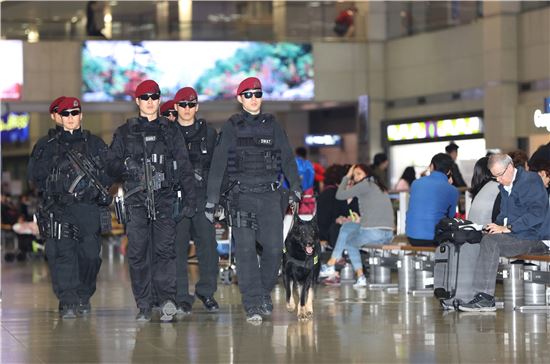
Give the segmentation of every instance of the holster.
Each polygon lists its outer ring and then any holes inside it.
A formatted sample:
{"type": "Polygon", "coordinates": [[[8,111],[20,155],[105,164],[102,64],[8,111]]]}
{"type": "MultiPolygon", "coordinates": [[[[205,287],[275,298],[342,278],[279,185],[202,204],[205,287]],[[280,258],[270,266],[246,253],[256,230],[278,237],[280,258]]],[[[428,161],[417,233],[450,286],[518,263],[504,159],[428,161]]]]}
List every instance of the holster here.
{"type": "Polygon", "coordinates": [[[100,206],[99,211],[100,222],[100,226],[101,234],[106,234],[112,231],[112,227],[111,214],[110,210],[108,206],[100,206]]]}
{"type": "Polygon", "coordinates": [[[119,224],[127,225],[128,219],[124,198],[120,196],[115,196],[114,202],[115,210],[116,217],[119,224]]]}
{"type": "Polygon", "coordinates": [[[184,216],[183,213],[184,206],[183,195],[181,190],[177,190],[177,196],[174,203],[173,213],[173,217],[176,222],[178,222],[182,220],[184,216]]]}

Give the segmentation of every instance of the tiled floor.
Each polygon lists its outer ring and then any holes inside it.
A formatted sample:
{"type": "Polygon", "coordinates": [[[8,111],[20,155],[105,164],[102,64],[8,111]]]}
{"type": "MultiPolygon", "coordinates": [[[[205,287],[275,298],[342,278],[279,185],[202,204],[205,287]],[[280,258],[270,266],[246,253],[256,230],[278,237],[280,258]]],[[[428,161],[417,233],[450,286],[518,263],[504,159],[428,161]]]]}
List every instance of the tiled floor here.
{"type": "Polygon", "coordinates": [[[338,287],[318,287],[315,303],[315,319],[305,323],[297,322],[296,317],[286,312],[281,284],[274,293],[275,311],[273,317],[256,326],[245,322],[237,286],[220,286],[217,295],[222,308],[218,314],[207,314],[197,302],[193,314],[180,322],[167,324],[153,323],[139,324],[134,321],[136,311],[130,288],[127,265],[117,259],[111,261],[105,259],[101,270],[97,292],[92,301],[94,312],[89,318],[61,322],[56,311],[57,303],[51,291],[47,267],[43,261],[2,264],[1,343],[1,363],[176,363],[391,363],[395,362],[420,363],[548,363],[550,356],[550,317],[547,313],[525,314],[503,310],[490,314],[442,313],[434,298],[405,296],[377,291],[355,290],[349,284],[338,287]]]}

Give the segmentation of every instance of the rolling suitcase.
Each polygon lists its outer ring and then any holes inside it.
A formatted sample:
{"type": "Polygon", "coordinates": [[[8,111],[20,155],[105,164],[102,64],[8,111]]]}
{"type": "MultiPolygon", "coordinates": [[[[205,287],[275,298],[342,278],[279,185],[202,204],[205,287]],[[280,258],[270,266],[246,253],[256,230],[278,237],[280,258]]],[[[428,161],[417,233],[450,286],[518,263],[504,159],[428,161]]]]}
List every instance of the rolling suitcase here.
{"type": "Polygon", "coordinates": [[[475,267],[480,250],[480,244],[461,243],[463,244],[446,241],[437,247],[435,255],[434,276],[434,294],[440,301],[441,306],[445,309],[455,309],[460,302],[469,302],[473,297],[475,292],[473,292],[473,283],[475,267]]]}

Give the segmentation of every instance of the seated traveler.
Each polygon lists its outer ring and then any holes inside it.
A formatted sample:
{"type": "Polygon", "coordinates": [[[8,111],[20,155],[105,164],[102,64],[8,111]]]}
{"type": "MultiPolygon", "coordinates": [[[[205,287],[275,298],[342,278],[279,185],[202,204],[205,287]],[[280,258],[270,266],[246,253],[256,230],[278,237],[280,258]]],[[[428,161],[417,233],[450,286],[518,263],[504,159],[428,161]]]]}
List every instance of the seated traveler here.
{"type": "Polygon", "coordinates": [[[481,240],[480,252],[475,267],[473,292],[476,292],[472,300],[459,306],[460,311],[496,311],[494,295],[496,282],[496,276],[500,256],[511,257],[523,254],[539,254],[548,252],[548,246],[541,240],[549,238],[550,217],[548,196],[541,178],[536,173],[526,171],[521,167],[514,167],[511,156],[503,154],[496,154],[489,157],[488,168],[498,183],[501,197],[500,212],[495,223],[488,224],[485,228],[486,234],[481,240]]]}
{"type": "Polygon", "coordinates": [[[360,249],[365,244],[387,244],[393,239],[394,215],[390,198],[370,169],[365,165],[360,164],[351,167],[340,183],[336,195],[337,199],[345,200],[357,196],[361,216],[359,221],[344,223],[341,227],[337,242],[330,259],[321,269],[321,277],[329,277],[338,282],[334,265],[341,256],[344,250],[347,250],[351,263],[357,274],[357,279],[354,288],[365,287],[367,283],[363,271],[360,249]]]}
{"type": "Polygon", "coordinates": [[[488,157],[483,157],[476,162],[472,179],[470,192],[472,197],[472,201],[470,209],[468,213],[468,220],[483,226],[495,221],[499,211],[500,203],[498,184],[493,178],[491,173],[487,166],[488,162],[488,157]]]}
{"type": "Polygon", "coordinates": [[[436,244],[434,238],[436,224],[444,217],[452,218],[455,214],[458,198],[458,190],[451,185],[450,177],[453,164],[453,160],[449,155],[442,153],[438,153],[432,159],[430,165],[430,175],[422,177],[414,181],[411,187],[410,195],[409,206],[406,216],[406,234],[411,245],[416,246],[433,246],[436,244]]]}

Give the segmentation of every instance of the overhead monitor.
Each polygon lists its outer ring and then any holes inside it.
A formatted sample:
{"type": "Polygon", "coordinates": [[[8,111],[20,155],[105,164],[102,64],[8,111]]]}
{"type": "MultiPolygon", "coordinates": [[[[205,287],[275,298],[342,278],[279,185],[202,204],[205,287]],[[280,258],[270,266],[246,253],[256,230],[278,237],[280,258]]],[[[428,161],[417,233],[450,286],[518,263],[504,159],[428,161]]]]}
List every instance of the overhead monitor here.
{"type": "Polygon", "coordinates": [[[314,96],[313,57],[311,44],[303,43],[294,43],[232,42],[154,41],[131,42],[127,41],[85,41],[82,48],[82,99],[87,102],[128,101],[133,100],[135,87],[144,79],[153,79],[159,83],[163,100],[173,97],[179,88],[190,86],[194,88],[199,95],[199,101],[233,99],[239,83],[248,76],[255,76],[261,79],[265,100],[311,100],[314,96]]]}
{"type": "Polygon", "coordinates": [[[1,115],[1,122],[0,126],[1,134],[1,140],[2,144],[19,143],[26,142],[29,138],[29,131],[30,117],[29,113],[22,113],[11,112],[1,115]]]}
{"type": "Polygon", "coordinates": [[[0,99],[5,100],[20,100],[22,95],[23,77],[23,43],[19,40],[0,40],[0,69],[2,70],[0,73],[0,99]]]}

